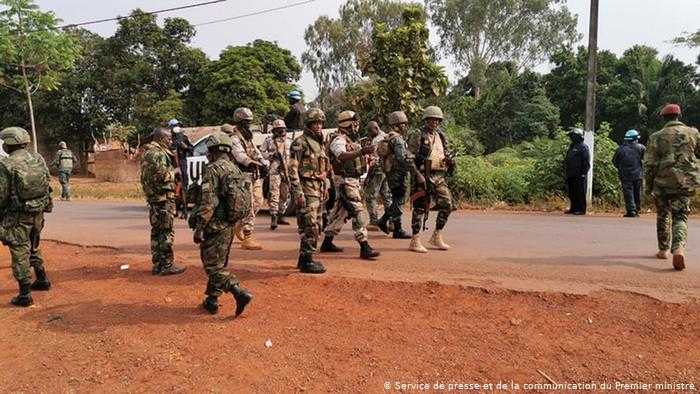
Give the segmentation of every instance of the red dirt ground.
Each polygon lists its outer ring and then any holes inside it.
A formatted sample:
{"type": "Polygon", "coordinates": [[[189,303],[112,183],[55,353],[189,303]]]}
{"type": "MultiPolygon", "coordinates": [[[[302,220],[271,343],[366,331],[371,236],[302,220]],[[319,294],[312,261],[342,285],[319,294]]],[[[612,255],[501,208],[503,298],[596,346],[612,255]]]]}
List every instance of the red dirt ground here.
{"type": "Polygon", "coordinates": [[[198,308],[206,280],[198,261],[185,261],[189,268],[183,276],[164,278],[150,276],[147,255],[127,271],[120,271],[121,260],[117,251],[46,243],[44,252],[54,264],[47,266],[55,286],[50,293],[34,292],[35,307],[18,309],[6,303],[16,292],[5,249],[1,252],[0,281],[0,388],[4,392],[205,392],[292,392],[305,391],[382,392],[387,387],[411,392],[424,387],[407,385],[443,383],[446,392],[452,384],[520,384],[547,384],[548,378],[557,383],[612,383],[612,388],[626,391],[633,388],[614,384],[693,384],[696,391],[700,382],[700,306],[698,300],[680,304],[666,303],[645,296],[620,292],[599,292],[588,296],[551,293],[519,293],[425,283],[388,282],[341,278],[329,275],[315,277],[299,275],[291,265],[235,272],[257,298],[239,319],[232,319],[233,300],[224,295],[222,313],[212,317],[198,308]]]}

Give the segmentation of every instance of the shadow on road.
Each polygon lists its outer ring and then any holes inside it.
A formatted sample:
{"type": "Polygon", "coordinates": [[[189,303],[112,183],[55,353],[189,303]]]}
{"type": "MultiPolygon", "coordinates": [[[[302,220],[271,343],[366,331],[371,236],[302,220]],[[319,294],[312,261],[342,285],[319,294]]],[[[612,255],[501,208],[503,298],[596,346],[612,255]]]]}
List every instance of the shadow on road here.
{"type": "Polygon", "coordinates": [[[561,256],[541,258],[535,258],[529,257],[525,258],[501,257],[489,258],[488,261],[521,264],[547,265],[560,266],[569,266],[573,265],[586,267],[603,266],[617,266],[631,268],[654,273],[666,273],[675,272],[668,261],[657,260],[656,258],[647,256],[623,256],[606,255],[602,256],[561,256]],[[639,263],[638,260],[654,261],[659,262],[654,266],[650,266],[649,263],[639,263]]]}

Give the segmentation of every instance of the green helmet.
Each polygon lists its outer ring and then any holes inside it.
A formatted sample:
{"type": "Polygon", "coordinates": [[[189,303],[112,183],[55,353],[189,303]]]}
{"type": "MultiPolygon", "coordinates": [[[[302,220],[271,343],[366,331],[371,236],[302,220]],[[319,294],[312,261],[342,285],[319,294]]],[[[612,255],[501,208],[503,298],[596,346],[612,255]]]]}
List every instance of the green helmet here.
{"type": "Polygon", "coordinates": [[[22,145],[30,144],[31,140],[28,133],[25,129],[18,127],[10,127],[5,129],[0,132],[0,139],[3,140],[4,144],[9,146],[22,145]]]}
{"type": "Polygon", "coordinates": [[[358,120],[357,114],[353,111],[347,110],[340,113],[337,118],[337,123],[339,127],[341,127],[346,128],[351,126],[352,122],[358,120]]]}
{"type": "Polygon", "coordinates": [[[390,113],[387,117],[387,121],[390,126],[395,126],[399,124],[406,123],[408,123],[408,119],[406,115],[403,111],[397,111],[390,113]]]}
{"type": "Polygon", "coordinates": [[[308,110],[305,115],[305,122],[307,125],[311,123],[318,122],[324,122],[325,124],[326,118],[325,114],[321,109],[317,108],[313,108],[309,110],[308,110]]]}
{"type": "Polygon", "coordinates": [[[241,108],[238,108],[234,111],[233,120],[235,124],[237,124],[244,120],[251,121],[253,120],[253,115],[252,111],[248,108],[244,107],[239,107],[241,108]]]}
{"type": "Polygon", "coordinates": [[[443,120],[444,116],[442,111],[440,107],[434,106],[429,106],[424,110],[422,118],[424,120],[432,118],[437,119],[443,120]]]}
{"type": "Polygon", "coordinates": [[[221,132],[216,132],[211,134],[206,141],[206,147],[210,150],[216,147],[226,147],[230,150],[233,144],[231,139],[227,133],[221,132]]]}

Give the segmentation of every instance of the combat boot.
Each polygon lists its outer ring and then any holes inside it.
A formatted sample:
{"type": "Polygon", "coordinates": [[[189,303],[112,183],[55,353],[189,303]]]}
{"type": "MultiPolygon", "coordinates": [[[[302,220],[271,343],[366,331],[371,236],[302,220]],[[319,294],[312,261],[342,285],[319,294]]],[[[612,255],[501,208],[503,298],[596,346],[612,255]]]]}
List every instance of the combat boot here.
{"type": "Polygon", "coordinates": [[[51,288],[51,284],[47,277],[44,267],[38,268],[35,267],[36,280],[30,285],[30,290],[43,291],[47,291],[51,288]]]}
{"type": "Polygon", "coordinates": [[[241,288],[238,284],[231,289],[231,292],[236,302],[236,306],[235,315],[236,317],[242,314],[247,305],[252,301],[253,295],[246,290],[241,288]]]}
{"type": "Polygon", "coordinates": [[[380,230],[377,221],[370,221],[370,222],[367,226],[367,230],[370,231],[374,231],[372,232],[378,231],[380,230]]]}
{"type": "Polygon", "coordinates": [[[379,221],[377,224],[378,228],[383,232],[386,234],[389,234],[389,230],[387,226],[388,219],[384,216],[379,220],[379,221]]]}
{"type": "Polygon", "coordinates": [[[683,249],[679,249],[673,252],[673,266],[675,270],[680,271],[684,270],[685,268],[685,258],[683,249]]]}
{"type": "Polygon", "coordinates": [[[23,307],[27,307],[33,305],[33,300],[31,296],[30,288],[30,284],[20,284],[19,289],[19,294],[15,297],[11,299],[11,304],[16,306],[23,307]]]}
{"type": "Polygon", "coordinates": [[[154,264],[152,270],[152,275],[159,275],[159,274],[161,270],[160,265],[156,264],[154,264]]]}
{"type": "Polygon", "coordinates": [[[656,258],[662,260],[667,260],[669,257],[669,251],[667,250],[659,250],[656,255],[656,258]]]}
{"type": "Polygon", "coordinates": [[[211,314],[217,314],[219,309],[218,298],[213,296],[207,296],[202,305],[202,306],[205,310],[211,314]]]}
{"type": "Polygon", "coordinates": [[[300,255],[299,264],[299,268],[302,273],[317,274],[321,274],[326,272],[326,270],[322,263],[314,261],[313,260],[311,255],[305,255],[300,255]]]}
{"type": "Polygon", "coordinates": [[[372,248],[367,241],[365,241],[360,243],[360,258],[362,259],[369,260],[373,260],[381,254],[377,251],[372,248]]]}
{"type": "Polygon", "coordinates": [[[399,221],[395,221],[394,224],[393,235],[393,239],[410,239],[411,237],[410,235],[405,232],[402,228],[401,222],[399,221]]]}
{"type": "Polygon", "coordinates": [[[446,244],[443,239],[442,236],[442,231],[440,230],[435,230],[429,242],[430,244],[431,245],[440,250],[448,250],[450,249],[450,245],[446,244]]]}
{"type": "Polygon", "coordinates": [[[419,235],[414,235],[411,240],[409,250],[419,253],[428,253],[428,251],[422,244],[419,235]]]}
{"type": "Polygon", "coordinates": [[[284,215],[278,215],[278,224],[281,225],[290,225],[291,223],[285,219],[284,215]]]}
{"type": "Polygon", "coordinates": [[[161,267],[157,274],[157,275],[162,276],[168,276],[181,274],[185,272],[186,271],[186,267],[182,267],[178,266],[173,263],[168,264],[170,265],[164,266],[159,266],[161,267]]]}
{"type": "Polygon", "coordinates": [[[273,230],[273,231],[277,229],[278,225],[278,219],[277,215],[271,215],[271,222],[270,229],[273,230]]]}
{"type": "Polygon", "coordinates": [[[241,243],[241,248],[247,250],[262,250],[263,248],[261,244],[257,242],[252,234],[243,239],[241,243]]]}
{"type": "Polygon", "coordinates": [[[343,248],[341,248],[333,244],[333,236],[325,236],[325,237],[320,249],[321,252],[334,253],[338,253],[343,252],[343,248]]]}

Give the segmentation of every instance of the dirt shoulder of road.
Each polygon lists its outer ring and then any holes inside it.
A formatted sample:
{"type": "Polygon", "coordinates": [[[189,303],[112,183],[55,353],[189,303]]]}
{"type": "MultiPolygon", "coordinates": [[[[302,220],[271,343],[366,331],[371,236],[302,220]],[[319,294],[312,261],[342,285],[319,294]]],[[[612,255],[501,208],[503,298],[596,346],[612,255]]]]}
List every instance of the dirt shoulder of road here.
{"type": "MultiPolygon", "coordinates": [[[[122,255],[119,251],[100,248],[87,248],[48,242],[44,247],[48,270],[55,287],[48,293],[34,292],[35,307],[24,309],[13,308],[4,300],[0,306],[0,389],[19,392],[203,391],[311,391],[378,392],[386,389],[411,391],[423,384],[478,384],[481,391],[490,390],[485,384],[549,384],[665,384],[698,386],[700,377],[699,348],[700,302],[668,303],[636,294],[604,291],[588,295],[484,290],[475,288],[428,283],[387,282],[336,277],[330,274],[315,277],[298,274],[292,263],[281,262],[279,266],[260,268],[248,265],[244,271],[231,267],[256,298],[241,318],[232,318],[233,300],[225,294],[221,314],[212,317],[199,309],[206,280],[198,260],[187,259],[188,271],[179,277],[152,277],[147,255],[122,255]]],[[[17,291],[9,267],[7,251],[3,248],[0,283],[0,296],[8,300],[17,291]]]]}

